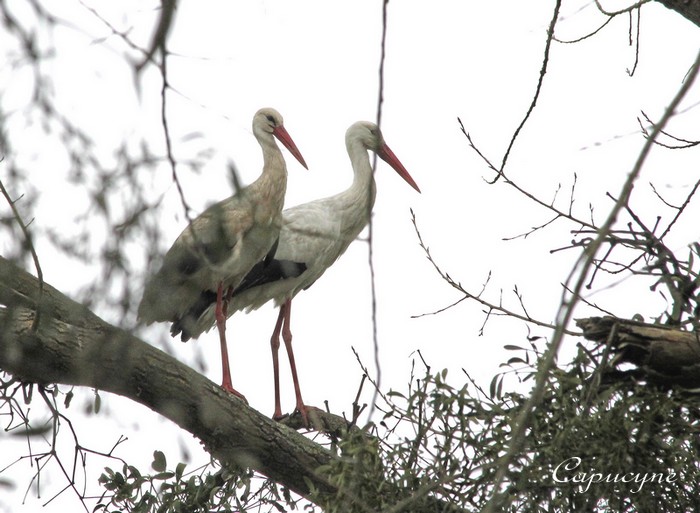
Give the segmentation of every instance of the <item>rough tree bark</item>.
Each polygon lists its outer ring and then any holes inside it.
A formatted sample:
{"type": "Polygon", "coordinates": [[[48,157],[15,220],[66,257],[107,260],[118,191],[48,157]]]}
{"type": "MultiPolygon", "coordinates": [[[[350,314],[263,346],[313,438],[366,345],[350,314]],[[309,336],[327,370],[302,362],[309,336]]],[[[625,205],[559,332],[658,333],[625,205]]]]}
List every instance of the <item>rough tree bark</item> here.
{"type": "Polygon", "coordinates": [[[89,387],[118,394],[143,404],[198,437],[209,452],[221,461],[252,468],[302,495],[309,494],[309,483],[332,494],[335,490],[314,472],[319,466],[331,462],[332,454],[293,430],[260,414],[197,372],[160,350],[105,322],[83,306],[71,300],[46,283],[40,297],[37,279],[0,256],[0,306],[0,344],[0,368],[22,380],[42,384],[56,383],[89,387]],[[35,331],[33,324],[38,311],[40,318],[35,331]]]}
{"type": "Polygon", "coordinates": [[[576,320],[577,324],[583,331],[585,338],[603,343],[608,343],[614,357],[610,363],[611,371],[607,372],[608,377],[619,378],[627,376],[665,386],[676,385],[687,388],[700,388],[700,334],[681,330],[667,326],[610,317],[592,317],[576,320]],[[621,363],[628,363],[637,367],[628,371],[618,371],[613,369],[621,363]]]}
{"type": "Polygon", "coordinates": [[[677,12],[696,25],[700,27],[700,0],[656,0],[666,7],[677,12]]]}

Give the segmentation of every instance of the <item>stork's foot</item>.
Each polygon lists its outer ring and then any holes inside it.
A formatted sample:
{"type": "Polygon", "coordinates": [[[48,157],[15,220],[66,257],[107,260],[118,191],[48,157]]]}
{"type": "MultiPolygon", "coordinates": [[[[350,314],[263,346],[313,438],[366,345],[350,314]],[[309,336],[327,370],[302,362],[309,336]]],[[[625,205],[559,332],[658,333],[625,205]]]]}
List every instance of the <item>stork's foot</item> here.
{"type": "Polygon", "coordinates": [[[309,418],[309,411],[316,408],[312,406],[307,407],[306,405],[302,404],[298,404],[296,408],[292,414],[283,414],[279,411],[275,411],[272,418],[277,421],[281,421],[285,419],[293,416],[297,414],[297,413],[301,416],[303,427],[307,429],[312,429],[313,426],[309,418]]]}
{"type": "Polygon", "coordinates": [[[233,388],[230,383],[225,383],[224,381],[221,386],[224,390],[238,397],[243,400],[246,404],[247,405],[249,404],[247,400],[244,395],[233,388]]]}
{"type": "Polygon", "coordinates": [[[309,421],[308,412],[306,405],[300,403],[295,410],[295,414],[297,411],[301,414],[304,426],[308,429],[310,429],[311,425],[309,421]]]}

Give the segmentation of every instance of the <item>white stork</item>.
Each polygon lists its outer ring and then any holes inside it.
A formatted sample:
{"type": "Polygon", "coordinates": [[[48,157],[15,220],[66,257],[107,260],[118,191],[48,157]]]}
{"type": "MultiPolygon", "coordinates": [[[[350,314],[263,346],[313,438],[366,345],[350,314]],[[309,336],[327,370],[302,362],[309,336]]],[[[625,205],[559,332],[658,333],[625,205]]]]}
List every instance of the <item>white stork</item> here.
{"type": "MultiPolygon", "coordinates": [[[[376,188],[368,153],[370,149],[390,165],[406,182],[419,192],[419,188],[402,164],[386,144],[378,126],[374,123],[361,121],[350,126],[346,133],[346,145],[354,173],[352,185],[346,190],[336,195],[283,210],[284,219],[277,249],[273,260],[259,262],[240,284],[231,300],[229,315],[241,309],[254,310],[273,299],[280,308],[278,319],[271,338],[275,392],[275,405],[274,418],[281,418],[278,353],[280,330],[288,353],[296,395],[296,406],[308,426],[307,412],[301,395],[292,347],[292,335],[290,327],[291,301],[297,293],[310,287],[345,251],[367,224],[375,200],[376,188]]],[[[181,332],[183,340],[197,336],[212,327],[214,319],[211,295],[173,324],[171,332],[174,336],[181,332]]]]}
{"type": "Polygon", "coordinates": [[[275,109],[263,108],[254,115],[252,126],[254,135],[262,148],[264,165],[261,176],[254,182],[234,195],[209,207],[182,232],[165,255],[159,271],[148,279],[138,311],[139,320],[146,324],[159,321],[176,322],[196,306],[203,295],[212,298],[215,305],[214,314],[220,337],[223,379],[222,388],[244,399],[232,386],[225,334],[225,324],[231,292],[256,264],[274,252],[282,224],[282,212],[287,180],[287,171],[283,156],[275,141],[276,137],[306,169],[306,163],[284,126],[282,117],[275,109]]]}

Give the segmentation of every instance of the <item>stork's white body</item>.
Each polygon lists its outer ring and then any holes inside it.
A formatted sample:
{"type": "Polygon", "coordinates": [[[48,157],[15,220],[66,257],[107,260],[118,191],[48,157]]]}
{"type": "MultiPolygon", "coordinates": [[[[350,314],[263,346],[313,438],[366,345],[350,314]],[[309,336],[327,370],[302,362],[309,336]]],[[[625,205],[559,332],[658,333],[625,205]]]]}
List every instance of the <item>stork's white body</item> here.
{"type": "Polygon", "coordinates": [[[235,311],[244,309],[255,310],[272,299],[278,307],[302,290],[307,289],[341,256],[366,226],[376,197],[376,188],[367,152],[363,150],[353,161],[354,179],[350,188],[343,192],[333,196],[297,206],[283,211],[283,223],[275,260],[304,263],[307,269],[299,276],[280,280],[243,291],[232,298],[231,309],[235,311]]]}

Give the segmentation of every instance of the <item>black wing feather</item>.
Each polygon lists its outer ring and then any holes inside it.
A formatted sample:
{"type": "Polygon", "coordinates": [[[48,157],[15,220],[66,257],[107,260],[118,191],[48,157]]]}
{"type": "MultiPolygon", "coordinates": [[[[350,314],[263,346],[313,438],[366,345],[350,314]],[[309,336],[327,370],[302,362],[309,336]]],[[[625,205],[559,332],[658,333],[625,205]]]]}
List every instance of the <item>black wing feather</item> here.
{"type": "MultiPolygon", "coordinates": [[[[233,292],[234,295],[255,287],[281,280],[300,276],[307,268],[305,263],[273,259],[277,244],[275,244],[264,260],[255,265],[233,292]]],[[[173,322],[170,332],[173,337],[180,335],[183,342],[188,341],[192,336],[188,326],[193,326],[204,312],[212,305],[216,303],[217,295],[216,291],[206,290],[201,292],[199,298],[183,316],[173,322]]]]}

